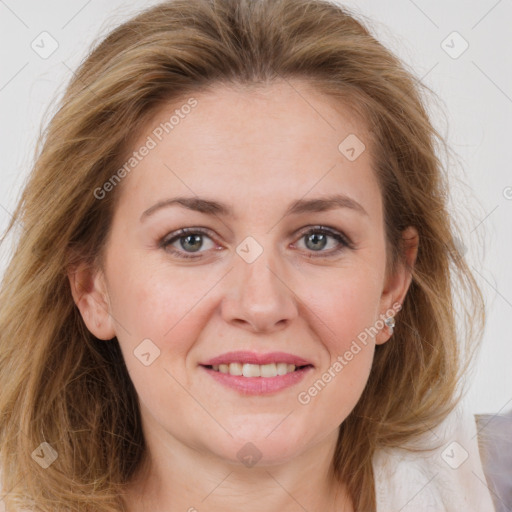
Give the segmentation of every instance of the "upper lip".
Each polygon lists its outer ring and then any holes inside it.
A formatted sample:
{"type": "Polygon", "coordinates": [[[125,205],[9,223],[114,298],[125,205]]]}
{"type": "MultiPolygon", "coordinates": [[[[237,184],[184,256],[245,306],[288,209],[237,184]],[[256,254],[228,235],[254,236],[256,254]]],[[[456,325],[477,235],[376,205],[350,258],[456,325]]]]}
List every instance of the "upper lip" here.
{"type": "Polygon", "coordinates": [[[258,353],[247,351],[234,351],[232,352],[228,352],[201,363],[204,366],[210,366],[224,364],[234,363],[262,365],[274,363],[282,363],[293,364],[296,366],[312,365],[312,363],[301,357],[288,353],[282,352],[258,353]]]}

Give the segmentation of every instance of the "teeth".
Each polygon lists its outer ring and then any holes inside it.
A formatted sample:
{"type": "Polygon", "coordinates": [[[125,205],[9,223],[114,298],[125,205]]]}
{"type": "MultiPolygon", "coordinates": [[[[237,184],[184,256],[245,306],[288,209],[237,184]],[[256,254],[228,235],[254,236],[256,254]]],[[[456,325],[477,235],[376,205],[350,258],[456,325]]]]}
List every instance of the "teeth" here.
{"type": "Polygon", "coordinates": [[[243,376],[246,377],[260,377],[261,375],[261,367],[258,365],[248,364],[244,364],[243,367],[243,376]]]}
{"type": "Polygon", "coordinates": [[[261,365],[260,368],[260,376],[263,377],[273,377],[277,376],[277,368],[275,363],[270,363],[272,364],[261,365]]]}
{"type": "Polygon", "coordinates": [[[295,371],[296,366],[292,364],[282,363],[273,363],[262,365],[234,363],[227,364],[213,365],[212,369],[221,373],[237,376],[252,377],[274,377],[286,374],[295,371]]]}
{"type": "Polygon", "coordinates": [[[288,371],[288,365],[285,363],[278,363],[277,366],[277,375],[283,375],[287,373],[288,371]]]}
{"type": "Polygon", "coordinates": [[[231,375],[234,375],[239,376],[243,375],[243,365],[240,363],[232,363],[230,364],[225,366],[228,366],[228,370],[231,375]]]}

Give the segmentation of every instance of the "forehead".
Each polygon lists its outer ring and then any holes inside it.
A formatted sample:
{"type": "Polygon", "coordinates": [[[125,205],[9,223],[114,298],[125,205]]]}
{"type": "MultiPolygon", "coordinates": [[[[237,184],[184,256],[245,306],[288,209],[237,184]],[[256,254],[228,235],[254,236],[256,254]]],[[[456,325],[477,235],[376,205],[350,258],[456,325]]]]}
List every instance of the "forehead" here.
{"type": "Polygon", "coordinates": [[[162,106],[142,129],[132,151],[149,144],[152,148],[123,183],[129,194],[139,196],[141,207],[171,195],[207,196],[216,197],[227,203],[241,203],[245,207],[272,198],[286,207],[292,201],[309,194],[351,193],[360,203],[377,202],[378,187],[372,167],[371,143],[366,126],[350,108],[323,94],[306,82],[281,81],[263,86],[251,87],[221,85],[162,106]]]}

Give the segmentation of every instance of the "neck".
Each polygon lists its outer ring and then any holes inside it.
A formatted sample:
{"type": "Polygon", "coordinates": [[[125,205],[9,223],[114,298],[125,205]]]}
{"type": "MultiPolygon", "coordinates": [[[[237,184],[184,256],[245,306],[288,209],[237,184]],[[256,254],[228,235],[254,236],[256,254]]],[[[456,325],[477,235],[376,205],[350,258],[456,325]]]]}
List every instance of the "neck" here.
{"type": "Polygon", "coordinates": [[[257,512],[264,510],[271,512],[294,512],[306,510],[322,510],[326,512],[353,512],[352,503],[345,485],[337,481],[332,470],[332,458],[337,437],[337,430],[327,439],[307,452],[285,463],[247,467],[223,460],[215,456],[168,439],[165,448],[158,450],[150,444],[138,472],[128,486],[125,498],[127,512],[150,510],[154,512],[201,512],[211,510],[257,512]]]}

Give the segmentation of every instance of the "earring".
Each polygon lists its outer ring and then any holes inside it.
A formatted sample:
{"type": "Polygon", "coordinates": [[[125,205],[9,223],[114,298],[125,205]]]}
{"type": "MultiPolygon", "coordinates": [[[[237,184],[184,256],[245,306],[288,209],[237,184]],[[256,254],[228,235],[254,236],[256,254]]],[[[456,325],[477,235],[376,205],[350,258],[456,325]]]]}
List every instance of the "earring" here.
{"type": "Polygon", "coordinates": [[[393,334],[393,329],[395,325],[395,321],[394,316],[390,316],[385,319],[384,322],[389,329],[390,330],[390,334],[393,334]]]}

